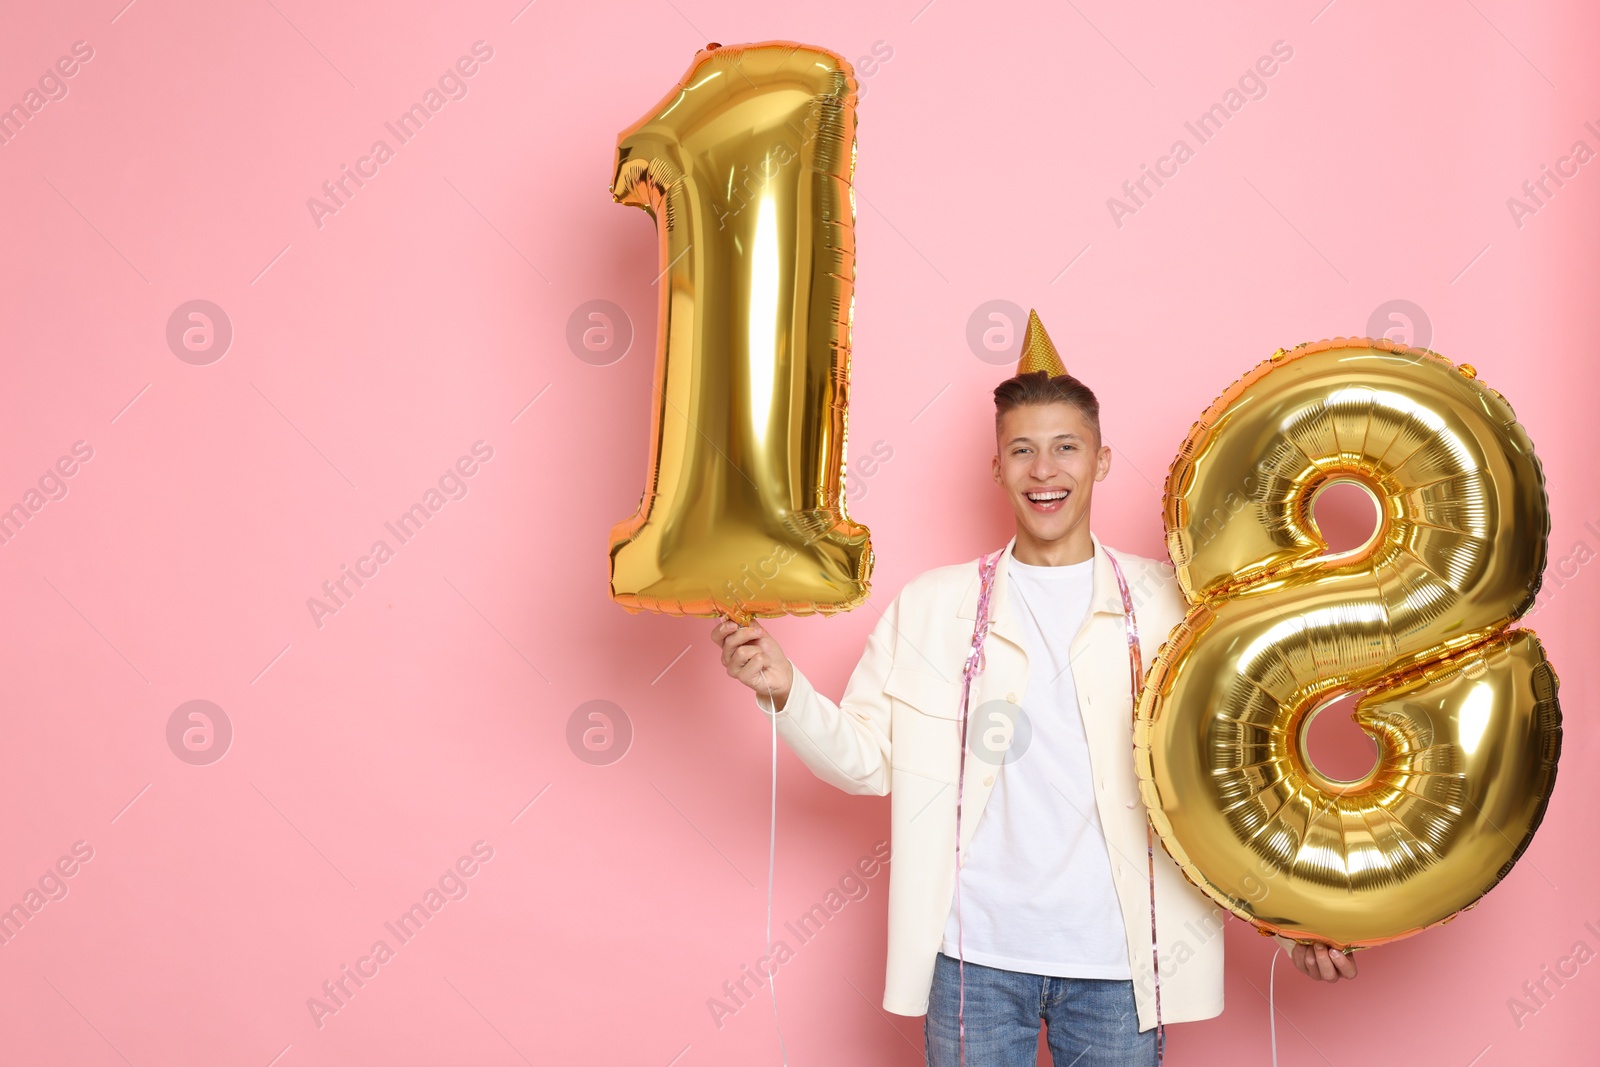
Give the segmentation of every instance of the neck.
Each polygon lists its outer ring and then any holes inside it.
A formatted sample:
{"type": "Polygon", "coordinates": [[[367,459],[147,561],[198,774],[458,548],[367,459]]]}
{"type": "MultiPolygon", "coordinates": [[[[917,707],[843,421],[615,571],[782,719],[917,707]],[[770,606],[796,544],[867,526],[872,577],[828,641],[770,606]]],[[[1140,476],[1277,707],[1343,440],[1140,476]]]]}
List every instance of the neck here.
{"type": "Polygon", "coordinates": [[[1084,522],[1079,524],[1060,538],[1049,541],[1040,540],[1019,524],[1016,530],[1016,541],[1013,551],[1014,558],[1025,564],[1035,566],[1068,566],[1089,560],[1095,553],[1086,517],[1084,522]]]}

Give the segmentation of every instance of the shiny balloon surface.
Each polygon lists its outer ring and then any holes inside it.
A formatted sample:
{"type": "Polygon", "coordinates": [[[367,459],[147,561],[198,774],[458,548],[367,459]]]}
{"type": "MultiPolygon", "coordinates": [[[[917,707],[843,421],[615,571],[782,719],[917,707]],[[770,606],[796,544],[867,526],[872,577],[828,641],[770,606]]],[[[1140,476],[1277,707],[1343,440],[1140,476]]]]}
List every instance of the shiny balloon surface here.
{"type": "Polygon", "coordinates": [[[787,41],[743,46],[707,45],[675,89],[620,138],[611,192],[615,201],[644,208],[655,219],[659,236],[658,321],[647,482],[636,513],[610,531],[611,596],[626,608],[686,615],[767,616],[842,611],[867,597],[873,556],[867,528],[849,518],[843,493],[855,265],[854,190],[857,85],[849,63],[833,53],[787,41]]]}
{"type": "Polygon", "coordinates": [[[1535,634],[1511,625],[1533,604],[1545,562],[1549,515],[1542,471],[1529,439],[1502,396],[1437,354],[1368,338],[1338,338],[1276,353],[1229,388],[1198,421],[1170,469],[1164,507],[1169,552],[1191,607],[1150,670],[1136,715],[1136,763],[1150,819],[1168,850],[1200,889],[1263,931],[1344,948],[1372,946],[1414,934],[1471,906],[1506,875],[1531,840],[1552,793],[1561,738],[1556,677],[1535,634]],[[1313,714],[1350,692],[1361,694],[1352,716],[1378,745],[1376,765],[1356,781],[1323,774],[1307,756],[1305,737],[1313,714]],[[1364,546],[1330,553],[1312,516],[1321,489],[1342,480],[1364,486],[1379,504],[1380,519],[1364,546]]]}

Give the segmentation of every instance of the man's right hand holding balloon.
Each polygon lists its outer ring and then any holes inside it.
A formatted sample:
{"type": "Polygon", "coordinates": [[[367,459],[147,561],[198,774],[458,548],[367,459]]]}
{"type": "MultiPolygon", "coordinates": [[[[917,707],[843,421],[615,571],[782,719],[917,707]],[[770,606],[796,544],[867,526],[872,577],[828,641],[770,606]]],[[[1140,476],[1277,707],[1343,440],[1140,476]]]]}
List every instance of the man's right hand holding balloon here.
{"type": "Polygon", "coordinates": [[[792,666],[775,639],[754,618],[749,626],[741,626],[724,616],[713,628],[710,638],[722,648],[722,662],[730,676],[750,688],[760,697],[770,696],[773,710],[781,711],[786,704],[793,681],[792,666]]]}

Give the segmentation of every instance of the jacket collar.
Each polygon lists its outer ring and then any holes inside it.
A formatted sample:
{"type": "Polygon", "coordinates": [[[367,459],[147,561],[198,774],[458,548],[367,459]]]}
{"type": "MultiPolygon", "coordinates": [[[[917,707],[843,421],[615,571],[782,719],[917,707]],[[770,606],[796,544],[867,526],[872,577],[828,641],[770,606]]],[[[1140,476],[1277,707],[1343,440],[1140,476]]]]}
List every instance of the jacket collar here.
{"type": "MultiPolygon", "coordinates": [[[[1092,531],[1091,538],[1094,549],[1094,561],[1090,605],[1091,613],[1123,614],[1122,600],[1115,573],[1106,550],[1092,531]]],[[[991,630],[1014,643],[1021,643],[1020,632],[1010,611],[1008,592],[1008,571],[1013,555],[1016,538],[1014,534],[1006,545],[997,564],[992,606],[991,630]]],[[[958,610],[958,617],[975,621],[980,582],[975,561],[971,565],[970,578],[958,610]]]]}

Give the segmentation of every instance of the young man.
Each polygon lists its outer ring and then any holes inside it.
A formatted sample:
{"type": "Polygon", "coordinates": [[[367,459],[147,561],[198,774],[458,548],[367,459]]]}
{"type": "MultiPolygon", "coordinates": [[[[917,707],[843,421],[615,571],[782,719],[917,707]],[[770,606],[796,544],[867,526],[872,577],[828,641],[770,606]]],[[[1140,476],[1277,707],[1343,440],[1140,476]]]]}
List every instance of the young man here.
{"type": "MultiPolygon", "coordinates": [[[[1101,441],[1097,398],[1063,368],[1036,315],[1031,315],[1017,375],[995,388],[997,445],[991,472],[1015,514],[1015,532],[996,564],[983,671],[972,682],[965,775],[959,773],[961,681],[978,613],[979,561],[937,568],[910,580],[883,612],[838,705],[816,691],[764,628],[720,621],[712,631],[729,674],[751,688],[786,742],[818,777],[850,793],[891,795],[892,861],[885,1010],[924,1020],[929,1067],[958,1063],[958,955],[964,956],[966,1060],[973,1067],[1034,1064],[1042,1019],[1056,1067],[1123,1067],[1156,1062],[1156,979],[1152,973],[1152,899],[1161,956],[1159,986],[1163,1023],[1208,1019],[1223,1011],[1223,912],[1190,883],[1157,843],[1152,891],[1145,816],[1134,770],[1126,615],[1112,560],[1089,526],[1093,488],[1110,470],[1111,452],[1101,441]],[[965,782],[960,811],[962,868],[956,899],[957,780],[965,782]]],[[[1133,603],[1146,667],[1187,607],[1170,568],[1153,560],[1116,552],[1133,603]]],[[[1281,940],[1302,972],[1325,981],[1356,975],[1350,958],[1281,940]]]]}

